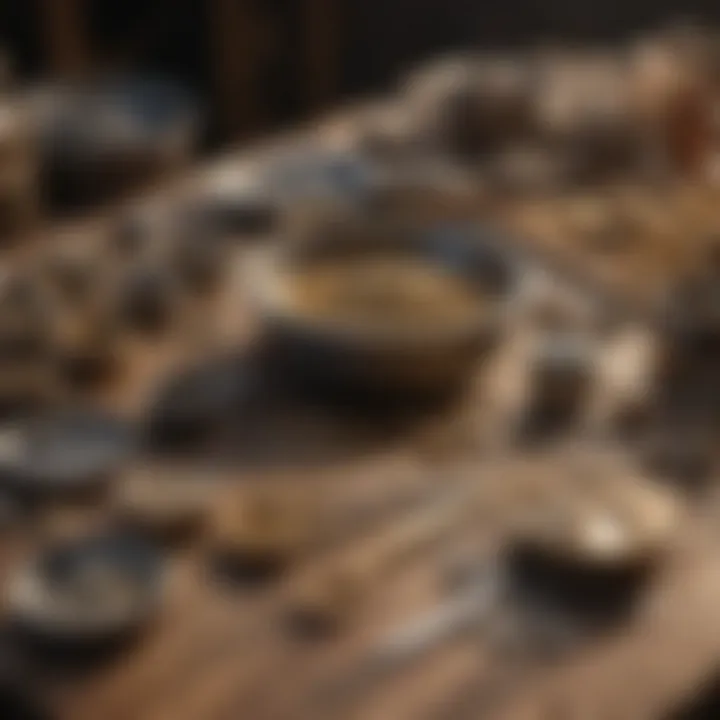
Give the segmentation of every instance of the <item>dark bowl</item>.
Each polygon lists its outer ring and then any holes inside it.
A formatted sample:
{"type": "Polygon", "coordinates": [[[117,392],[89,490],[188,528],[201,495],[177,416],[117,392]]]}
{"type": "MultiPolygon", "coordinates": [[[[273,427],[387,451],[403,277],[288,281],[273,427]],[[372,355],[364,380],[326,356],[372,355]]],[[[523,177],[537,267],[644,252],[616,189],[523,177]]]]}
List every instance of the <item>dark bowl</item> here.
{"type": "Polygon", "coordinates": [[[518,276],[517,268],[492,231],[447,227],[421,232],[399,228],[356,226],[351,228],[337,226],[279,246],[259,257],[253,271],[254,295],[265,321],[266,337],[273,354],[308,387],[319,385],[340,390],[358,391],[362,395],[445,395],[469,379],[482,357],[494,345],[502,325],[503,300],[511,293],[518,276]],[[333,309],[316,314],[308,310],[292,296],[293,285],[306,271],[328,261],[341,268],[362,262],[369,257],[381,257],[386,253],[403,267],[406,259],[412,266],[422,265],[463,289],[463,311],[441,317],[413,318],[412,324],[386,323],[382,305],[369,322],[358,322],[333,309]]]}
{"type": "Polygon", "coordinates": [[[120,419],[97,410],[80,407],[51,411],[0,428],[0,438],[6,438],[8,443],[0,454],[0,478],[19,493],[31,495],[63,495],[84,493],[99,487],[133,454],[136,443],[134,430],[120,419]]]}
{"type": "Polygon", "coordinates": [[[40,641],[88,647],[117,640],[140,628],[153,614],[160,602],[164,578],[162,558],[153,546],[138,538],[123,534],[101,534],[63,541],[42,551],[11,578],[7,592],[7,601],[10,617],[15,627],[27,636],[40,641]],[[107,592],[103,598],[78,595],[74,601],[62,608],[58,599],[69,583],[77,582],[78,574],[89,566],[106,573],[105,579],[111,578],[123,584],[128,594],[123,605],[113,608],[107,592]]]}
{"type": "Polygon", "coordinates": [[[47,200],[57,207],[74,206],[106,199],[182,164],[191,152],[198,131],[199,115],[197,103],[185,90],[169,81],[150,77],[123,77],[100,81],[89,85],[59,85],[46,88],[37,93],[33,107],[40,142],[42,190],[47,200]]]}

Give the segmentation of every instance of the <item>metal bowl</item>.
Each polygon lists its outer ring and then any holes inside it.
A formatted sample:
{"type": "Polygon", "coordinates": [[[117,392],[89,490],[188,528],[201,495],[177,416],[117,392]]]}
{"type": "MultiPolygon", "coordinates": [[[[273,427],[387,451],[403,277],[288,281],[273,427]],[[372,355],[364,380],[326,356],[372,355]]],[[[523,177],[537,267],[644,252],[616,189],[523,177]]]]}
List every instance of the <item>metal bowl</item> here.
{"type": "Polygon", "coordinates": [[[132,455],[135,447],[135,440],[132,428],[118,418],[96,410],[78,407],[52,411],[0,427],[0,478],[21,493],[51,495],[87,492],[100,486],[132,455]]]}
{"type": "MultiPolygon", "coordinates": [[[[253,293],[265,322],[266,335],[272,354],[299,376],[303,383],[359,392],[363,394],[444,394],[462,385],[472,375],[477,363],[498,337],[503,301],[515,284],[518,271],[492,231],[444,227],[421,232],[398,228],[337,225],[276,247],[260,256],[252,269],[253,293]],[[430,299],[401,298],[412,322],[403,322],[391,317],[394,278],[384,278],[388,298],[372,297],[375,306],[369,316],[358,321],[333,305],[332,296],[327,311],[308,311],[296,289],[326,262],[340,272],[388,257],[398,275],[418,267],[430,278],[428,288],[437,276],[450,296],[463,302],[433,311],[430,299]]],[[[452,302],[441,293],[436,296],[439,303],[452,302]]]]}
{"type": "Polygon", "coordinates": [[[148,544],[130,536],[108,534],[80,538],[59,543],[40,553],[12,577],[8,586],[7,601],[10,615],[18,626],[35,637],[48,641],[91,643],[114,640],[141,626],[157,607],[161,596],[163,575],[160,555],[148,544]]]}

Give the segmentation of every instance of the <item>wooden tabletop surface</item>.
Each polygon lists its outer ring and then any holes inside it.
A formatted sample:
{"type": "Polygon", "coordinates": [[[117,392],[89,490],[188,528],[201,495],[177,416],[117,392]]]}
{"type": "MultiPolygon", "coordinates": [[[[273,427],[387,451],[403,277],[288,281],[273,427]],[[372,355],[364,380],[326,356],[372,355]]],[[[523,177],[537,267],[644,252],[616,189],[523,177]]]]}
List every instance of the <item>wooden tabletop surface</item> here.
{"type": "MultiPolygon", "coordinates": [[[[358,671],[368,649],[394,626],[433,606],[440,596],[440,560],[450,551],[499,545],[523,504],[525,481],[540,471],[548,490],[558,492],[570,473],[565,445],[539,455],[525,455],[511,443],[517,367],[511,338],[493,360],[480,368],[471,392],[442,413],[409,421],[346,418],[324,409],[272,398],[251,417],[237,417],[224,431],[207,474],[221,479],[207,490],[219,493],[233,483],[305,482],[323,497],[377,502],[394,491],[401,499],[397,508],[316,548],[276,580],[251,589],[215,575],[203,536],[185,546],[168,549],[169,585],[162,609],[143,634],[119,654],[77,676],[34,668],[38,683],[60,720],[260,720],[322,717],[409,720],[474,717],[655,720],[711,673],[720,659],[720,537],[709,505],[699,508],[683,502],[685,528],[635,620],[551,663],[540,663],[504,678],[504,662],[482,632],[459,637],[397,676],[371,685],[348,703],[323,705],[321,689],[358,671]],[[303,641],[287,631],[285,612],[293,583],[312,568],[400,523],[424,492],[433,499],[448,495],[471,479],[483,493],[474,516],[379,580],[352,619],[334,637],[303,641]],[[483,679],[498,688],[497,698],[484,710],[483,679]]],[[[242,282],[230,282],[218,296],[190,309],[162,340],[134,342],[124,349],[122,374],[97,399],[131,418],[140,416],[159,378],[184,363],[238,350],[252,338],[252,319],[244,309],[242,282]]],[[[93,524],[110,516],[105,500],[94,507],[54,507],[29,527],[11,531],[3,542],[3,577],[32,549],[46,523],[93,524]]],[[[522,206],[509,223],[544,250],[552,250],[548,202],[522,206]]],[[[590,428],[587,443],[594,453],[623,453],[590,428]]],[[[79,232],[91,242],[101,234],[105,218],[79,223],[79,232]]],[[[627,283],[635,277],[626,262],[613,262],[615,273],[627,283]]],[[[712,222],[711,202],[704,197],[695,202],[712,222]]],[[[635,472],[631,459],[617,466],[635,472]]],[[[239,279],[244,255],[240,249],[237,259],[239,279]]],[[[580,258],[590,270],[602,265],[580,258]]],[[[40,240],[53,243],[52,228],[40,240]]]]}

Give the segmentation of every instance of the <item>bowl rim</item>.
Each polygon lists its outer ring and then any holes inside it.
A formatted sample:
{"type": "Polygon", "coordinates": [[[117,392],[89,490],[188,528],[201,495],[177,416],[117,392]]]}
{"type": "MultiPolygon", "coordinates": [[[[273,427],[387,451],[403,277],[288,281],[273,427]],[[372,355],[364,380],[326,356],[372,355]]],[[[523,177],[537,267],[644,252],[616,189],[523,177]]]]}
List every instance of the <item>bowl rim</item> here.
{"type": "Polygon", "coordinates": [[[143,538],[130,536],[115,535],[106,532],[62,540],[44,547],[19,568],[18,572],[11,577],[5,592],[5,602],[10,616],[14,621],[34,634],[59,639],[70,639],[84,640],[111,637],[137,626],[159,606],[167,581],[167,571],[161,554],[153,545],[143,538]],[[38,608],[29,607],[22,599],[22,590],[30,583],[38,583],[42,586],[47,586],[44,573],[44,563],[50,558],[65,550],[82,552],[109,543],[127,543],[135,545],[134,551],[143,553],[147,567],[144,572],[144,581],[134,583],[136,591],[128,611],[115,617],[97,617],[90,621],[86,618],[75,621],[56,618],[38,608]]]}
{"type": "Polygon", "coordinates": [[[31,415],[0,426],[0,434],[6,432],[18,435],[22,446],[18,458],[0,459],[0,484],[8,486],[21,493],[54,495],[69,494],[100,486],[127,461],[134,455],[138,445],[138,431],[132,423],[120,416],[90,405],[80,404],[61,407],[31,415]],[[106,433],[114,447],[112,452],[108,450],[106,459],[99,468],[83,468],[81,472],[56,470],[48,472],[37,465],[34,451],[45,432],[61,436],[64,431],[69,436],[84,428],[99,434],[106,433]]]}
{"type": "MultiPolygon", "coordinates": [[[[383,327],[381,323],[352,323],[339,316],[318,316],[298,310],[292,302],[282,301],[283,289],[298,267],[298,254],[316,247],[323,253],[329,238],[315,236],[281,239],[274,246],[263,248],[248,263],[249,295],[260,315],[273,324],[319,339],[390,349],[441,348],[451,344],[470,342],[485,337],[499,326],[505,299],[513,294],[518,283],[517,260],[511,256],[511,248],[485,241],[483,233],[472,228],[445,248],[460,249],[470,257],[473,252],[480,261],[482,253],[491,253],[501,262],[508,278],[504,289],[482,291],[479,282],[473,289],[481,303],[470,318],[452,322],[436,322],[410,327],[383,327]]],[[[410,227],[384,224],[352,227],[350,241],[362,254],[364,233],[371,233],[375,241],[366,247],[398,247],[404,252],[418,254],[440,264],[432,255],[448,238],[442,227],[418,231],[410,227]]],[[[460,277],[468,268],[450,271],[460,277]]]]}

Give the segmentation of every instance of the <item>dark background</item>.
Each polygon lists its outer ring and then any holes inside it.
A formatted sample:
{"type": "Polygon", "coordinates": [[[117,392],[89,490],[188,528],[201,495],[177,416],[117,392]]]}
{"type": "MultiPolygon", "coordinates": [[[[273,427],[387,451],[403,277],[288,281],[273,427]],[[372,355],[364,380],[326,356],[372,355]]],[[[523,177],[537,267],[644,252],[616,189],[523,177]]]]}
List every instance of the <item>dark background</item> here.
{"type": "MultiPolygon", "coordinates": [[[[271,29],[272,42],[258,39],[269,46],[261,59],[239,60],[240,66],[251,65],[254,74],[250,84],[237,87],[246,107],[245,119],[223,124],[220,119],[234,91],[233,76],[223,84],[225,101],[218,98],[218,62],[213,45],[217,43],[212,17],[215,0],[82,0],[84,30],[93,69],[115,67],[156,71],[179,78],[207,102],[216,138],[289,122],[339,98],[374,91],[389,86],[397,75],[416,61],[446,49],[477,43],[496,46],[557,39],[584,41],[615,39],[680,18],[709,23],[720,16],[719,0],[473,0],[326,0],[315,20],[306,17],[308,0],[235,0],[235,5],[247,7],[271,29]],[[309,48],[320,49],[312,68],[302,59],[309,48]],[[317,93],[307,75],[325,75],[315,86],[323,90],[317,93]],[[325,25],[315,37],[313,25],[325,25]]],[[[0,40],[7,48],[20,78],[36,78],[58,73],[48,50],[47,2],[63,3],[67,0],[0,0],[0,40]]],[[[239,33],[236,48],[247,49],[248,35],[239,33]]]]}

